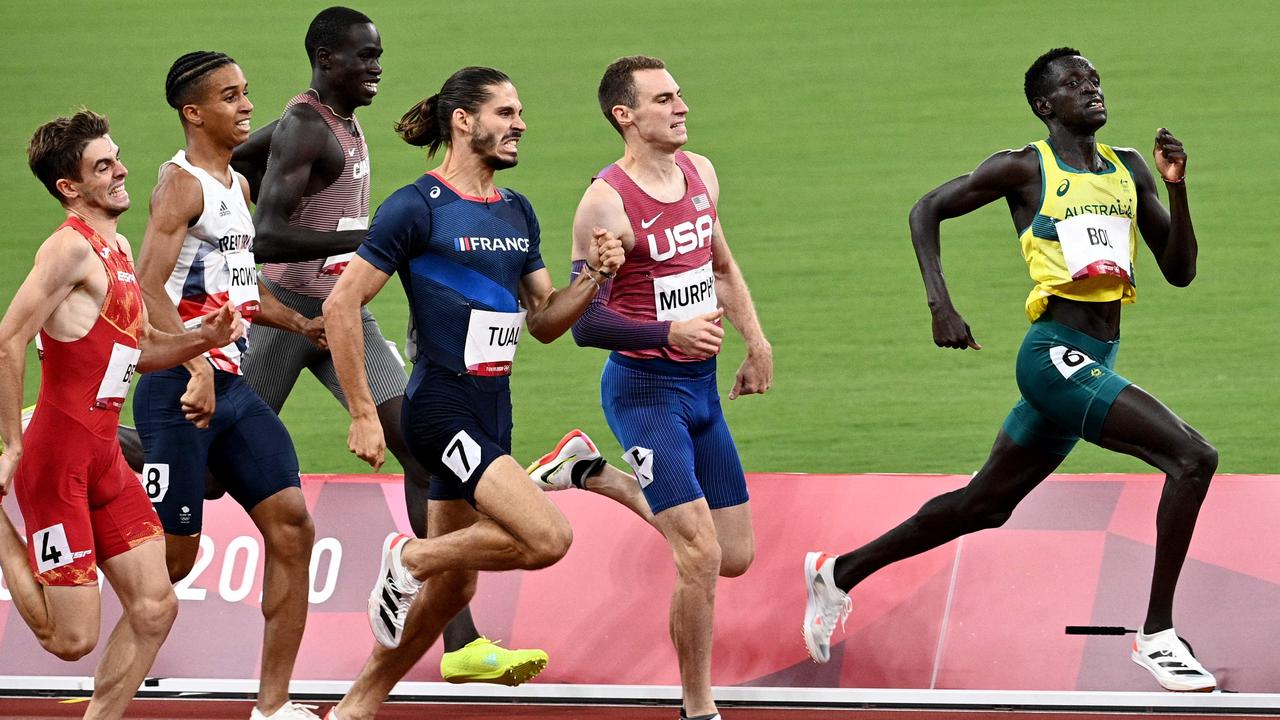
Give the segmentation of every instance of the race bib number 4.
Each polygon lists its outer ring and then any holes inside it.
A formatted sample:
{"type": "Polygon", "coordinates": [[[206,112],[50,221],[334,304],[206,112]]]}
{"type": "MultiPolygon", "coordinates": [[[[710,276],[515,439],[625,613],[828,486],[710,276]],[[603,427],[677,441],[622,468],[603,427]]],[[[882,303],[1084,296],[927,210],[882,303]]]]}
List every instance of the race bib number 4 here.
{"type": "Polygon", "coordinates": [[[684,321],[715,310],[718,304],[715,289],[715,280],[711,265],[710,263],[682,273],[654,278],[653,283],[656,319],[662,321],[684,321]]]}
{"type": "Polygon", "coordinates": [[[114,343],[107,368],[100,384],[94,406],[97,409],[120,410],[127,394],[140,354],[140,348],[114,343]]]}
{"type": "Polygon", "coordinates": [[[1128,218],[1090,214],[1082,214],[1056,223],[1056,229],[1068,270],[1073,280],[1102,275],[1117,276],[1132,285],[1132,271],[1130,230],[1131,222],[1128,218]]]}
{"type": "Polygon", "coordinates": [[[470,313],[464,353],[464,360],[469,374],[484,376],[510,375],[526,313],[524,310],[514,313],[496,312],[473,309],[470,313]]]}
{"type": "Polygon", "coordinates": [[[235,309],[241,313],[245,318],[249,318],[260,309],[260,297],[257,278],[257,272],[253,252],[246,250],[237,250],[224,253],[230,277],[229,286],[229,299],[235,309]]]}
{"type": "MultiPolygon", "coordinates": [[[[325,258],[320,272],[322,275],[337,276],[341,274],[354,256],[354,251],[325,258]]],[[[344,217],[339,219],[336,227],[336,231],[363,230],[368,230],[368,216],[357,218],[344,217]]]]}

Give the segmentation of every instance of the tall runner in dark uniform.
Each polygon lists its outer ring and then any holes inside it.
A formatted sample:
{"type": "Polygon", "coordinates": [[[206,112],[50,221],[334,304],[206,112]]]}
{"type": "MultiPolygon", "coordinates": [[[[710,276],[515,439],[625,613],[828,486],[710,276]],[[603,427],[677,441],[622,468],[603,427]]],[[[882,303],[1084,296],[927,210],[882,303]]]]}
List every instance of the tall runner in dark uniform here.
{"type": "Polygon", "coordinates": [[[0,564],[15,607],[45,649],[68,662],[84,657],[97,645],[101,615],[97,569],[103,569],[124,610],[98,663],[86,718],[120,718],[147,673],[177,614],[177,602],[167,576],[161,525],[142,487],[123,459],[116,437],[119,414],[134,373],[159,370],[241,337],[240,316],[225,302],[204,318],[199,330],[171,335],[150,328],[126,239],[117,233],[117,219],[131,204],[124,184],[127,174],[104,117],[84,109],[69,118],[57,118],[37,130],[28,147],[30,168],[67,212],[67,220],[41,245],[33,268],[0,321],[0,431],[5,451],[0,457],[0,499],[14,489],[25,524],[26,544],[0,508],[0,564]],[[38,333],[41,350],[41,390],[30,425],[23,435],[20,416],[26,347],[38,333]]]}
{"type": "Polygon", "coordinates": [[[540,569],[557,561],[568,549],[572,535],[567,520],[537,489],[510,454],[512,425],[509,379],[518,342],[525,328],[541,342],[549,342],[566,332],[597,291],[598,283],[622,262],[621,245],[609,236],[596,241],[588,258],[596,276],[586,273],[564,290],[555,290],[541,258],[539,224],[525,196],[494,186],[495,171],[514,166],[525,126],[517,90],[503,73],[489,68],[469,67],[452,75],[440,91],[408,111],[396,129],[409,144],[428,147],[430,157],[443,145],[447,148],[442,165],[391,195],[380,207],[370,233],[324,306],[327,331],[352,418],[348,441],[352,451],[378,468],[386,448],[376,407],[368,391],[361,351],[359,309],[398,273],[419,327],[432,329],[420,336],[419,355],[406,395],[401,423],[416,457],[433,472],[427,540],[390,535],[384,547],[380,579],[370,598],[370,621],[379,644],[346,697],[328,716],[345,720],[373,717],[388,692],[434,642],[447,621],[472,598],[478,570],[540,569]]]}
{"type": "MultiPolygon", "coordinates": [[[[265,547],[264,592],[261,608],[265,621],[259,690],[250,720],[299,720],[316,717],[304,707],[289,701],[288,686],[304,630],[308,607],[310,557],[315,530],[300,488],[298,460],[290,436],[277,415],[252,390],[240,372],[245,339],[167,371],[147,375],[140,383],[132,405],[146,460],[142,478],[165,528],[170,577],[175,583],[188,575],[196,561],[202,529],[206,467],[210,469],[261,531],[265,547]]],[[[139,278],[148,308],[159,327],[172,330],[193,322],[213,304],[229,300],[256,324],[276,327],[319,341],[322,323],[286,308],[257,282],[247,182],[229,166],[232,149],[248,136],[252,108],[244,75],[232,59],[221,53],[198,51],[177,58],[166,77],[165,98],[179,114],[187,146],[161,167],[139,262],[139,278]]]]}
{"type": "MultiPolygon", "coordinates": [[[[349,8],[333,7],[319,13],[308,28],[305,45],[312,68],[311,88],[290,100],[281,119],[257,132],[237,150],[233,162],[256,189],[257,256],[264,261],[262,284],[287,306],[309,318],[321,317],[322,305],[366,231],[369,209],[370,159],[356,110],[373,102],[380,81],[382,48],[379,33],[367,16],[349,8]]],[[[411,454],[400,431],[401,408],[407,380],[403,361],[386,339],[368,308],[361,310],[366,379],[389,447],[404,468],[406,504],[415,535],[426,537],[426,506],[430,474],[411,454]]],[[[329,353],[296,334],[267,327],[254,327],[245,361],[245,377],[267,403],[279,413],[303,369],[308,369],[341,402],[346,403],[329,353]]],[[[445,630],[445,653],[441,659],[441,677],[451,682],[506,682],[521,656],[480,635],[467,607],[445,630]]]]}
{"type": "Polygon", "coordinates": [[[1025,303],[1031,326],[1018,354],[1016,376],[1023,397],[1006,418],[987,460],[966,487],[929,500],[913,517],[866,545],[840,556],[811,551],[804,562],[808,601],[803,632],[811,655],[818,663],[828,660],[831,634],[850,607],[849,590],[878,569],[972,532],[1002,525],[1022,499],[1057,468],[1080,438],[1143,460],[1167,474],[1156,517],[1157,535],[1154,568],[1146,617],[1130,656],[1169,691],[1213,690],[1216,680],[1189,652],[1173,629],[1172,611],[1174,592],[1201,506],[1217,464],[1217,451],[1196,431],[1155,398],[1115,372],[1121,306],[1136,299],[1133,267],[1139,230],[1167,281],[1185,287],[1196,275],[1197,240],[1192,226],[1184,178],[1187,156],[1181,143],[1162,127],[1155,135],[1154,160],[1169,197],[1171,212],[1160,203],[1155,179],[1139,151],[1097,143],[1095,134],[1108,121],[1098,71],[1074,48],[1058,48],[1039,57],[1026,72],[1024,91],[1033,112],[1048,126],[1049,139],[991,155],[970,173],[947,182],[921,198],[911,212],[911,232],[933,316],[933,337],[938,347],[981,349],[952,303],[940,266],[939,223],[1003,198],[1008,203],[1035,286],[1025,303]]]}
{"type": "Polygon", "coordinates": [[[675,80],[657,57],[636,56],[618,59],[606,69],[597,93],[602,112],[625,141],[624,157],[601,171],[580,202],[573,225],[575,271],[582,271],[594,237],[607,230],[622,241],[627,253],[626,262],[572,329],[577,343],[613,350],[602,374],[601,398],[605,413],[653,513],[653,523],[671,546],[678,571],[669,624],[680,668],[684,718],[719,718],[711,689],[712,629],[717,578],[743,575],[753,561],[754,541],[745,476],[720,405],[716,377],[716,359],[724,334],[720,317],[727,317],[741,333],[748,350],[728,397],[766,392],[772,382],[772,352],[761,328],[746,283],[730,251],[717,214],[720,184],[709,159],[680,149],[689,139],[685,125],[688,110],[675,80]]]}

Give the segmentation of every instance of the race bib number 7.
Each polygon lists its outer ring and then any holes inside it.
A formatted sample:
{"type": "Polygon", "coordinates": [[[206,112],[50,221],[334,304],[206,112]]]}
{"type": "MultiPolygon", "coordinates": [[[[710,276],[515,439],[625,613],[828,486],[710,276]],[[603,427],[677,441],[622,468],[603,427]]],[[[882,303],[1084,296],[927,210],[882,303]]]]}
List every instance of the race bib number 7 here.
{"type": "Polygon", "coordinates": [[[1119,277],[1129,284],[1133,284],[1130,231],[1131,222],[1128,218],[1085,213],[1056,223],[1056,229],[1068,270],[1073,280],[1102,275],[1109,275],[1119,277]]]}

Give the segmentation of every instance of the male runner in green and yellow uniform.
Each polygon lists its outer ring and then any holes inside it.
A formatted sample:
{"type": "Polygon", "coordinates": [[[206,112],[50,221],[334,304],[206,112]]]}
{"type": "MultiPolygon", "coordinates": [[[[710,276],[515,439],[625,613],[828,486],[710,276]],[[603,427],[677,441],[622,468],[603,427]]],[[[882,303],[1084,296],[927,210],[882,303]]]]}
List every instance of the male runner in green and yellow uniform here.
{"type": "Polygon", "coordinates": [[[1197,432],[1156,399],[1115,372],[1121,305],[1135,301],[1133,266],[1139,230],[1167,281],[1185,287],[1195,277],[1197,249],[1184,182],[1186,155],[1180,142],[1162,127],[1155,136],[1154,158],[1169,197],[1170,211],[1159,202],[1155,179],[1138,151],[1096,143],[1095,134],[1108,120],[1097,70],[1073,48],[1057,48],[1038,58],[1025,75],[1025,94],[1034,112],[1049,128],[1049,139],[992,155],[970,173],[946,183],[924,196],[911,211],[910,227],[933,318],[934,341],[939,347],[981,349],[949,297],[940,262],[939,226],[942,219],[960,216],[1002,198],[1008,202],[1035,287],[1025,305],[1032,324],[1018,354],[1016,376],[1023,396],[1004,423],[987,462],[966,487],[931,499],[911,518],[865,546],[837,558],[822,552],[809,553],[804,564],[808,598],[804,634],[812,658],[825,663],[834,626],[850,611],[849,590],[878,569],[971,532],[1002,525],[1025,496],[1058,467],[1079,438],[1142,459],[1167,474],[1158,512],[1155,566],[1146,618],[1130,655],[1167,689],[1209,691],[1217,685],[1172,629],[1172,600],[1199,510],[1217,465],[1217,451],[1197,432]]]}

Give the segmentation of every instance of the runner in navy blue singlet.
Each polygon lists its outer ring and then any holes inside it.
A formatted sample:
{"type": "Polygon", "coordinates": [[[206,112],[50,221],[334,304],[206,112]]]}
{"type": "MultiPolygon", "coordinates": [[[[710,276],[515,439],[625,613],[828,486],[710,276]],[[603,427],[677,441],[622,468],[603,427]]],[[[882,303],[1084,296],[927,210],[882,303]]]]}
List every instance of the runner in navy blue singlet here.
{"type": "MultiPolygon", "coordinates": [[[[525,330],[543,343],[564,335],[622,260],[621,243],[606,233],[594,241],[588,259],[593,268],[563,290],[555,290],[539,253],[539,225],[528,201],[520,193],[494,187],[495,171],[516,165],[520,139],[525,130],[518,93],[508,78],[496,69],[471,67],[454,73],[439,92],[408,111],[396,128],[407,143],[427,147],[429,156],[445,145],[443,164],[391,196],[380,207],[365,240],[325,303],[325,322],[332,354],[352,417],[348,443],[353,453],[378,468],[387,448],[364,375],[359,310],[397,273],[419,328],[418,358],[405,395],[401,427],[415,457],[433,472],[427,540],[392,534],[385,541],[379,580],[370,596],[369,617],[378,646],[343,701],[329,713],[330,718],[371,718],[392,687],[432,645],[446,624],[474,595],[478,570],[538,569],[554,563],[567,551],[572,535],[567,521],[510,455],[512,425],[509,380],[518,343],[525,330]],[[417,593],[429,577],[430,591],[417,593]]],[[[546,653],[527,651],[528,663],[511,671],[535,675],[546,664],[546,653]]],[[[583,462],[582,473],[595,466],[583,462]]]]}

